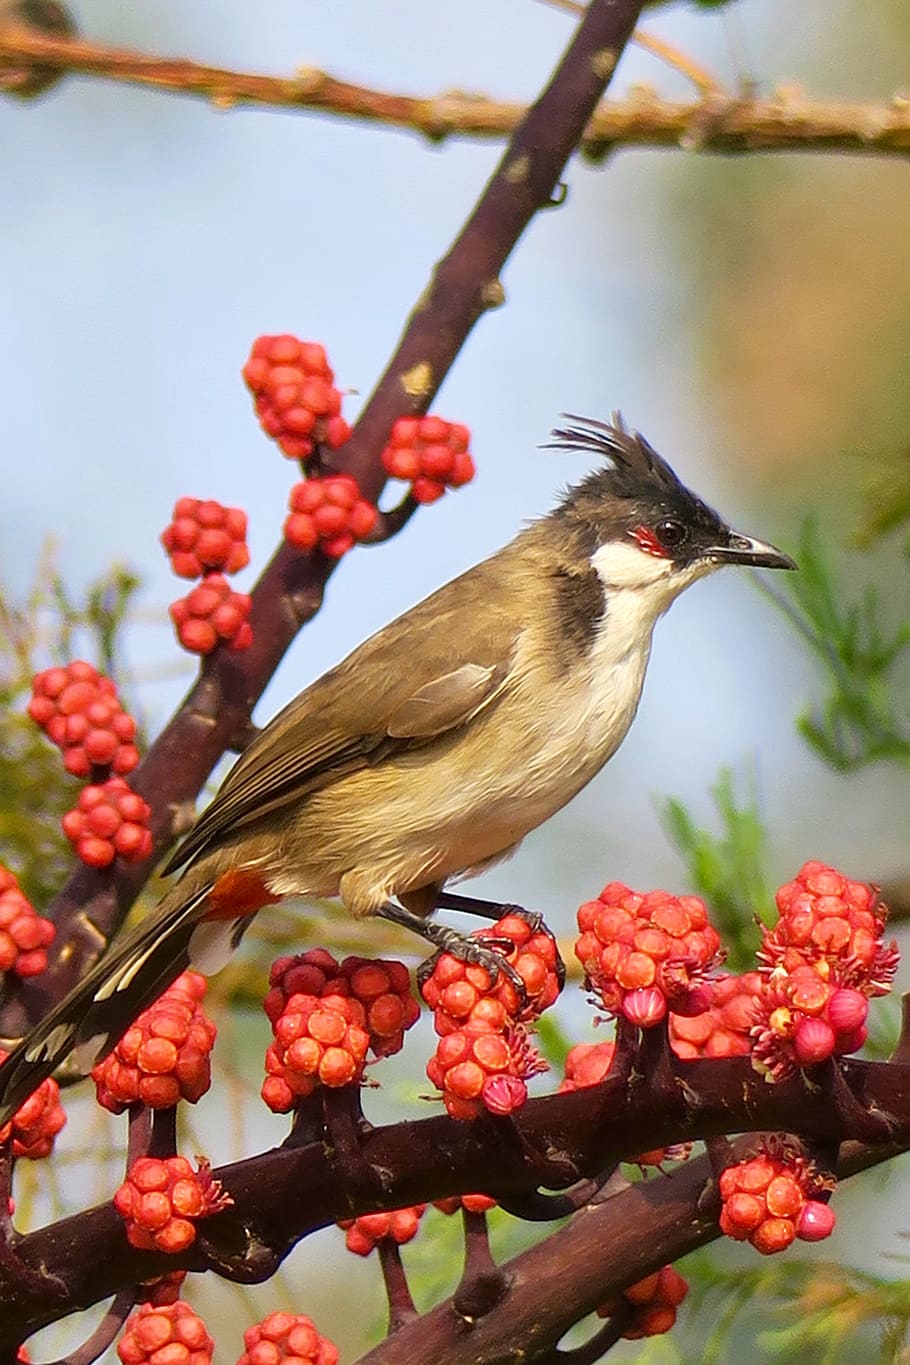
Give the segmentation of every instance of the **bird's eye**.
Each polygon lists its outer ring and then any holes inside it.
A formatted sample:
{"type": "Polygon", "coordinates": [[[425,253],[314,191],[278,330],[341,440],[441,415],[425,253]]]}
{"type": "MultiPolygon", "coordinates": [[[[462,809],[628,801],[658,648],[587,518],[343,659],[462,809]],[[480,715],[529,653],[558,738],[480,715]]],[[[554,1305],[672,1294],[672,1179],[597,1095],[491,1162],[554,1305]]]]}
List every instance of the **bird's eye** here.
{"type": "Polygon", "coordinates": [[[684,543],[688,538],[689,532],[685,524],[675,519],[666,519],[654,527],[655,534],[660,544],[668,549],[675,549],[684,543]]]}

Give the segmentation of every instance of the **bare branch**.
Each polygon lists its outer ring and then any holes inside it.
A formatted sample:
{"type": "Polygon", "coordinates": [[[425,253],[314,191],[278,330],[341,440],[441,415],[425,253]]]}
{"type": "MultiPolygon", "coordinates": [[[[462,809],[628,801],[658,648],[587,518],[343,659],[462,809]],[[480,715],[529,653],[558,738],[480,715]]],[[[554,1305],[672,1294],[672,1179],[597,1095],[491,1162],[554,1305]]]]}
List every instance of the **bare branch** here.
{"type": "MultiPolygon", "coordinates": [[[[418,133],[437,143],[451,136],[499,140],[512,137],[527,111],[523,105],[455,91],[427,97],[404,96],[343,81],[322,70],[306,67],[290,77],[266,76],[144,54],[77,39],[52,38],[21,29],[0,31],[0,69],[34,62],[79,74],[204,99],[219,109],[263,106],[321,113],[418,133]]],[[[649,88],[637,88],[625,100],[605,103],[593,113],[578,143],[581,152],[597,159],[614,146],[664,147],[727,154],[773,151],[847,152],[856,155],[907,155],[910,151],[910,99],[898,93],[888,102],[857,103],[813,100],[796,87],[782,87],[769,99],[742,98],[707,89],[709,75],[687,61],[689,75],[706,89],[702,98],[693,102],[668,101],[649,88]]],[[[670,60],[671,51],[657,35],[647,34],[647,44],[670,60]]],[[[672,58],[678,66],[683,56],[673,51],[672,58]]]]}

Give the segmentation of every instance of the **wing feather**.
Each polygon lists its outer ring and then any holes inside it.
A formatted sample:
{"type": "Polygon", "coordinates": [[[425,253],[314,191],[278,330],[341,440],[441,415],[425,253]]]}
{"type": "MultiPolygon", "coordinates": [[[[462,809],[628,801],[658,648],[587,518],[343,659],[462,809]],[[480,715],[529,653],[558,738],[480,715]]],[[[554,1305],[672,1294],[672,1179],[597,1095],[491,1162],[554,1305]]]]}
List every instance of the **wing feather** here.
{"type": "Polygon", "coordinates": [[[424,744],[461,725],[502,695],[521,628],[507,600],[499,613],[484,612],[483,633],[469,627],[477,617],[473,608],[479,596],[488,600],[488,560],[445,586],[358,647],[346,660],[307,688],[264,728],[232,768],[217,794],[163,870],[167,873],[195,859],[225,835],[289,805],[343,775],[377,762],[394,752],[424,744]]]}

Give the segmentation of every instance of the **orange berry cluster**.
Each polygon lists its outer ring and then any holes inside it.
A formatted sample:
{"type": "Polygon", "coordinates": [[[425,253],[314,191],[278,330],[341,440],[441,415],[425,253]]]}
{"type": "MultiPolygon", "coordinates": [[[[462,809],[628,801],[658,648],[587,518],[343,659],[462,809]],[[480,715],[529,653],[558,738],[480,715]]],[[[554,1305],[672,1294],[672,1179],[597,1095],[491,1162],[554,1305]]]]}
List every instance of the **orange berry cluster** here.
{"type": "Polygon", "coordinates": [[[327,950],[315,949],[295,957],[281,957],[274,962],[269,979],[271,988],[264,1003],[276,1040],[266,1051],[267,1076],[262,1088],[263,1101],[275,1112],[288,1112],[301,1099],[312,1094],[319,1082],[332,1088],[360,1081],[368,1048],[378,1057],[390,1055],[401,1048],[405,1031],[416,1021],[420,1009],[410,993],[410,975],[401,962],[348,957],[340,964],[327,950]]]}
{"type": "Polygon", "coordinates": [[[641,894],[618,882],[610,882],[595,900],[582,904],[577,915],[580,934],[574,950],[585,972],[587,987],[596,993],[604,1009],[640,1027],[651,1027],[662,1020],[669,1010],[686,1015],[698,1015],[710,1006],[711,992],[704,975],[719,961],[720,936],[708,921],[705,903],[696,896],[675,897],[662,889],[641,894]]]}
{"type": "Polygon", "coordinates": [[[0,973],[12,972],[22,978],[32,977],[44,971],[47,964],[47,947],[53,942],[56,932],[53,922],[39,915],[25,896],[13,874],[0,863],[0,973]]]}
{"type": "Polygon", "coordinates": [[[196,972],[186,971],[129,1027],[112,1052],[93,1068],[91,1075],[96,1084],[98,1103],[116,1115],[137,1102],[153,1108],[171,1107],[181,1099],[194,1103],[209,1089],[211,1081],[210,1055],[217,1033],[216,1026],[200,1006],[207,989],[206,979],[196,972]]]}
{"type": "Polygon", "coordinates": [[[607,1318],[612,1316],[622,1308],[631,1306],[633,1311],[630,1324],[622,1334],[623,1338],[633,1340],[665,1333],[675,1325],[678,1308],[688,1293],[688,1282],[672,1266],[668,1266],[627,1288],[615,1300],[597,1309],[598,1316],[607,1318]]]}
{"type": "Polygon", "coordinates": [[[370,1048],[377,1058],[392,1055],[403,1047],[404,1034],[419,1018],[419,1005],[411,993],[411,981],[409,969],[399,961],[348,956],[340,964],[328,950],[317,948],[294,956],[279,957],[272,965],[269,976],[270,989],[263,1003],[264,1010],[274,1026],[292,996],[298,994],[351,996],[361,1003],[365,1011],[364,1026],[368,1033],[370,1048]]]}
{"type": "Polygon", "coordinates": [[[246,541],[247,531],[247,514],[242,509],[226,507],[214,500],[202,500],[186,496],[175,502],[172,521],[161,535],[161,542],[170,559],[174,574],[190,579],[212,572],[234,574],[248,565],[250,557],[246,541]]]}
{"type": "Polygon", "coordinates": [[[767,1150],[722,1171],[719,1184],[723,1206],[719,1221],[721,1232],[736,1240],[747,1240],[761,1253],[767,1255],[782,1251],[796,1239],[818,1241],[830,1235],[837,1221],[828,1203],[810,1197],[831,1184],[819,1177],[814,1168],[792,1145],[779,1144],[780,1151],[767,1150]]]}
{"type": "Polygon", "coordinates": [[[447,488],[462,487],[473,479],[475,472],[474,462],[468,450],[470,435],[466,426],[448,422],[437,416],[428,415],[423,417],[403,417],[396,420],[381,458],[385,469],[391,477],[411,482],[411,495],[417,503],[428,504],[440,498],[447,488]]]}
{"type": "Polygon", "coordinates": [[[294,485],[289,496],[290,512],[284,523],[284,534],[287,541],[302,550],[312,550],[318,545],[324,554],[331,558],[341,558],[354,544],[367,538],[377,524],[378,512],[374,505],[362,497],[356,480],[349,474],[338,474],[325,477],[311,477],[294,485]]]}
{"type": "Polygon", "coordinates": [[[113,777],[102,783],[85,786],[80,794],[76,807],[65,814],[61,822],[63,830],[81,860],[90,866],[100,868],[108,866],[118,855],[128,862],[142,861],[151,854],[153,845],[149,824],[152,809],[121,777],[113,777]]]}
{"type": "Polygon", "coordinates": [[[895,942],[885,945],[883,937],[888,912],[879,903],[876,887],[849,879],[822,862],[807,862],[794,879],[776,893],[780,917],[774,928],[765,928],[758,955],[765,983],[756,1003],[756,1018],[752,1028],[754,1066],[772,1080],[782,1079],[798,1068],[857,1050],[865,1042],[868,998],[888,993],[900,958],[895,942]]]}
{"type": "MultiPolygon", "coordinates": [[[[0,1147],[12,1137],[12,1153],[15,1158],[23,1157],[35,1160],[48,1156],[53,1148],[55,1137],[66,1124],[66,1115],[59,1099],[60,1091],[56,1081],[49,1077],[43,1081],[0,1130],[0,1147]]],[[[0,1062],[6,1060],[8,1053],[0,1048],[0,1062]]]]}
{"type": "Polygon", "coordinates": [[[711,980],[711,1005],[705,1012],[693,1017],[669,1014],[669,1034],[671,1046],[678,1057],[688,1060],[698,1057],[728,1057],[746,1055],[752,1050],[751,1030],[757,1020],[756,1007],[758,997],[762,989],[763,979],[759,972],[751,971],[741,975],[727,974],[711,980]]]}
{"type": "Polygon", "coordinates": [[[169,1305],[144,1304],[127,1319],[116,1351],[123,1365],[212,1365],[214,1343],[207,1330],[204,1322],[185,1301],[179,1300],[169,1305]]]}
{"type": "Polygon", "coordinates": [[[232,1201],[213,1177],[209,1164],[200,1158],[198,1171],[182,1156],[163,1158],[140,1157],[130,1167],[126,1179],[114,1195],[114,1205],[126,1223],[126,1236],[131,1245],[141,1250],[157,1250],[171,1254],[183,1251],[196,1240],[195,1220],[206,1217],[227,1207],[232,1201]]]}
{"type": "Polygon", "coordinates": [[[33,695],[28,707],[28,714],[45,732],[50,740],[62,750],[65,770],[78,777],[87,777],[95,767],[104,767],[121,776],[131,771],[139,763],[139,754],[135,744],[136,724],[134,719],[121,705],[114,683],[85,661],[77,660],[64,667],[53,667],[35,675],[32,685],[33,695]]]}
{"type": "Polygon", "coordinates": [[[834,868],[814,860],[803,865],[795,879],[778,889],[776,900],[780,918],[773,928],[765,929],[758,956],[765,969],[783,968],[787,971],[806,963],[815,965],[826,979],[836,979],[838,984],[856,987],[869,997],[888,994],[900,958],[895,942],[886,945],[883,940],[888,910],[879,903],[878,888],[846,878],[834,868]]]}
{"type": "Polygon", "coordinates": [[[263,430],[274,439],[288,458],[305,461],[317,446],[340,447],[349,437],[351,428],[341,415],[342,393],[334,386],[334,374],[329,366],[324,348],[317,343],[301,341],[289,334],[257,337],[241,374],[254,398],[255,409],[263,430]]]}
{"type": "Polygon", "coordinates": [[[290,1365],[337,1365],[339,1353],[334,1344],[320,1334],[311,1319],[307,1315],[273,1311],[262,1322],[247,1329],[244,1333],[245,1350],[237,1365],[281,1365],[285,1361],[290,1365]]]}
{"type": "Polygon", "coordinates": [[[527,1100],[526,1080],[547,1067],[532,1046],[524,1026],[552,1004],[559,992],[558,959],[554,938],[546,930],[536,929],[519,915],[507,914],[489,928],[480,930],[471,936],[480,941],[506,939],[515,946],[503,955],[525,984],[528,1005],[523,1006],[515,987],[502,971],[494,983],[486,968],[460,960],[447,952],[439,955],[430,974],[420,987],[423,997],[434,1013],[434,1026],[441,1039],[425,1070],[429,1079],[440,1090],[448,1114],[463,1119],[476,1117],[484,1108],[498,1114],[509,1114],[527,1100]]]}
{"type": "Polygon", "coordinates": [[[183,598],[175,600],[168,609],[181,644],[189,652],[207,655],[223,642],[234,652],[248,648],[254,639],[248,620],[252,601],[247,594],[235,592],[221,573],[208,573],[203,577],[202,582],[183,598]]]}
{"type": "Polygon", "coordinates": [[[388,1239],[399,1245],[406,1243],[414,1238],[418,1230],[420,1221],[427,1208],[427,1204],[418,1204],[397,1210],[363,1215],[356,1218],[339,1221],[338,1226],[346,1232],[346,1245],[348,1250],[360,1256],[368,1256],[380,1241],[388,1239]]]}

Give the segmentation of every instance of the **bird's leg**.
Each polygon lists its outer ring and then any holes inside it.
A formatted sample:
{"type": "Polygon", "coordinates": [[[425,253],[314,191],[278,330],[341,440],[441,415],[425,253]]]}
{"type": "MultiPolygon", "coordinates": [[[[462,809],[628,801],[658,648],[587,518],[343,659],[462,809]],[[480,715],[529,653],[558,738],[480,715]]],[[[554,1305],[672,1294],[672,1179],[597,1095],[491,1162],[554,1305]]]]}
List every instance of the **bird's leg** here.
{"type": "MultiPolygon", "coordinates": [[[[555,946],[555,938],[546,925],[540,911],[530,911],[516,904],[495,902],[451,892],[440,890],[435,897],[435,908],[462,912],[497,921],[508,915],[514,915],[528,925],[532,933],[537,933],[542,930],[552,938],[555,946]]],[[[566,971],[562,957],[557,949],[555,966],[560,988],[565,985],[566,971]]]]}
{"type": "Polygon", "coordinates": [[[543,917],[540,912],[527,910],[516,904],[491,901],[484,899],[441,890],[437,894],[435,901],[436,908],[461,912],[496,921],[507,914],[513,914],[523,919],[535,933],[543,923],[543,917]]]}
{"type": "MultiPolygon", "coordinates": [[[[489,972],[491,978],[494,982],[501,972],[505,974],[517,992],[521,1001],[527,1004],[527,992],[521,977],[496,949],[490,945],[496,940],[480,941],[449,927],[428,919],[392,902],[385,902],[377,912],[378,916],[408,929],[422,937],[440,951],[450,953],[459,960],[482,966],[489,972]]],[[[421,985],[433,969],[433,958],[418,968],[418,980],[421,985]]],[[[513,946],[509,940],[509,950],[513,946]]]]}

